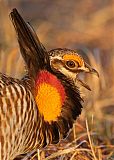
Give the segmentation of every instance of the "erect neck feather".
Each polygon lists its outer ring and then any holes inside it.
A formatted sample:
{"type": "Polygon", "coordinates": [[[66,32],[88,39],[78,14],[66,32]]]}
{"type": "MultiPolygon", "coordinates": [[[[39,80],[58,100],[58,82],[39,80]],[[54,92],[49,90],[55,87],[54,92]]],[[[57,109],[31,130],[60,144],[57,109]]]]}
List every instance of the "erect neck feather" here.
{"type": "Polygon", "coordinates": [[[57,119],[61,114],[62,107],[64,103],[66,96],[64,87],[61,82],[56,76],[45,70],[39,72],[36,79],[36,83],[35,88],[36,88],[35,99],[40,113],[44,116],[44,120],[49,122],[54,121],[58,120],[57,119]]]}

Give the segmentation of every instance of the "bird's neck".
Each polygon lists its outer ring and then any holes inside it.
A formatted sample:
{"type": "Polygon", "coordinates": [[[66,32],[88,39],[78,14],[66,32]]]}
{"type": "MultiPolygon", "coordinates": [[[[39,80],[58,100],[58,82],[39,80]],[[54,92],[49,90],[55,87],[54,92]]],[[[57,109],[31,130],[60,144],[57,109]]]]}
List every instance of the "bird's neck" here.
{"type": "Polygon", "coordinates": [[[66,97],[66,95],[64,87],[61,82],[56,76],[45,70],[41,71],[40,71],[37,76],[35,86],[35,97],[36,103],[38,107],[39,112],[43,115],[45,121],[49,122],[58,120],[57,119],[57,117],[59,117],[61,113],[62,107],[66,97]]]}

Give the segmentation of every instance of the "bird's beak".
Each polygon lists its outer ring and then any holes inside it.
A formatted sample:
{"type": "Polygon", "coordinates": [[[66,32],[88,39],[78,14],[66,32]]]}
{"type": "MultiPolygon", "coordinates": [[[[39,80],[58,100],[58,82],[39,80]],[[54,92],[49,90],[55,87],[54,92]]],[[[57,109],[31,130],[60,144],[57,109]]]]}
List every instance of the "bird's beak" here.
{"type": "Polygon", "coordinates": [[[82,86],[91,91],[91,88],[84,82],[80,79],[79,79],[78,75],[81,71],[82,72],[93,74],[97,76],[98,77],[99,77],[99,73],[93,68],[88,64],[86,62],[83,67],[80,67],[78,71],[80,72],[77,74],[77,79],[76,77],[77,80],[82,86]]]}
{"type": "Polygon", "coordinates": [[[99,76],[99,74],[96,70],[86,63],[85,64],[85,72],[86,72],[96,75],[98,78],[99,76]]]}

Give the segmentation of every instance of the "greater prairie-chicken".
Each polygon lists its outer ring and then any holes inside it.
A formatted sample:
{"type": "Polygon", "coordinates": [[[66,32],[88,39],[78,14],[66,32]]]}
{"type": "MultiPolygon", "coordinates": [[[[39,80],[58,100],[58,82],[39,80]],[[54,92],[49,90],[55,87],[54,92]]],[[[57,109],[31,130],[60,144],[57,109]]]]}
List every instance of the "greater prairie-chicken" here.
{"type": "Polygon", "coordinates": [[[1,128],[0,133],[0,137],[1,145],[0,152],[1,160],[11,160],[21,154],[24,154],[33,150],[44,147],[49,144],[58,143],[60,139],[66,138],[68,132],[72,127],[74,122],[81,112],[82,108],[82,99],[78,87],[76,86],[76,82],[80,82],[84,87],[90,89],[88,85],[81,81],[77,76],[81,72],[89,72],[94,73],[98,75],[97,71],[87,64],[81,56],[77,52],[69,49],[54,49],[48,52],[46,50],[40,42],[32,27],[27,23],[23,19],[19,14],[16,9],[13,9],[10,15],[12,21],[15,28],[21,53],[26,65],[27,69],[27,73],[21,80],[12,78],[0,73],[0,126],[1,128]]]}

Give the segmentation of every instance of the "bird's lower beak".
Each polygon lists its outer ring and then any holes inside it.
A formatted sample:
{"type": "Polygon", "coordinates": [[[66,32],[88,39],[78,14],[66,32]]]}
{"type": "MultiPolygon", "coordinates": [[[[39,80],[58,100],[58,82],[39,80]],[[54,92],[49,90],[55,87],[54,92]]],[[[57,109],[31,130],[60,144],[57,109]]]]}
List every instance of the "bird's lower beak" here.
{"type": "Polygon", "coordinates": [[[91,89],[88,84],[87,84],[84,82],[79,78],[79,74],[81,72],[83,72],[93,74],[97,76],[98,77],[99,77],[99,73],[89,65],[86,63],[85,62],[85,66],[80,68],[79,71],[79,72],[77,75],[76,79],[78,82],[80,84],[87,89],[91,91],[91,89]]]}

